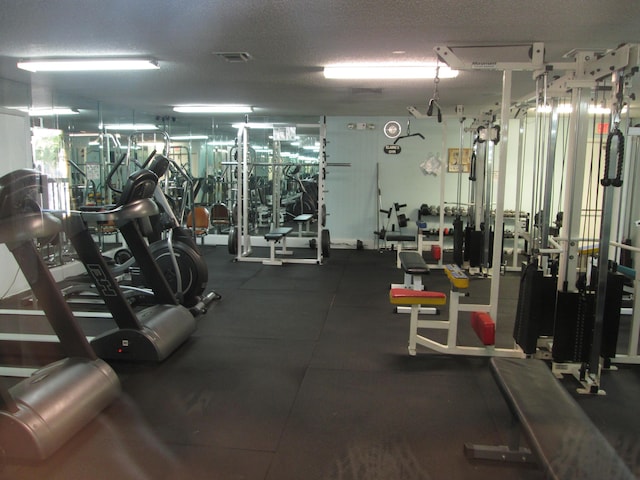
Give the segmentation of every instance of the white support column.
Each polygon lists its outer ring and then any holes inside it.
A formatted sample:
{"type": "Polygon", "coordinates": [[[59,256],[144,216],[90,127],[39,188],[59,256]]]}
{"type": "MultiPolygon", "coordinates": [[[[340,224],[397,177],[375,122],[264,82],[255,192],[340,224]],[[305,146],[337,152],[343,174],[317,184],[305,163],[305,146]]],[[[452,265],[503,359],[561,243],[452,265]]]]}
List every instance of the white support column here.
{"type": "Polygon", "coordinates": [[[519,269],[518,262],[518,250],[520,238],[520,226],[522,202],[521,201],[521,194],[523,177],[524,149],[524,137],[523,132],[526,127],[521,120],[516,120],[518,131],[518,142],[517,165],[516,180],[517,178],[516,189],[515,215],[514,226],[514,243],[512,261],[512,268],[515,270],[519,269]]]}
{"type": "Polygon", "coordinates": [[[242,217],[241,231],[239,237],[242,237],[242,245],[238,252],[239,255],[244,256],[249,255],[251,251],[249,224],[249,167],[248,169],[249,155],[248,130],[245,126],[243,129],[242,142],[242,163],[241,167],[242,175],[242,197],[238,205],[239,212],[241,205],[242,217]]]}
{"type": "Polygon", "coordinates": [[[506,180],[507,149],[509,134],[509,118],[510,114],[509,109],[511,101],[512,71],[506,69],[503,73],[502,101],[501,112],[501,139],[499,145],[499,153],[498,182],[496,196],[496,206],[494,240],[493,249],[492,270],[490,300],[490,314],[494,321],[497,322],[497,314],[501,268],[504,214],[504,204],[506,180]]]}
{"type": "MultiPolygon", "coordinates": [[[[446,171],[445,164],[448,160],[448,151],[446,146],[447,136],[446,119],[443,119],[441,151],[441,158],[443,159],[440,175],[440,201],[439,224],[438,243],[441,249],[441,254],[438,263],[440,267],[443,265],[444,251],[444,216],[445,194],[445,183],[446,171]]],[[[418,231],[419,238],[417,243],[422,244],[422,239],[420,235],[420,231],[418,231]]],[[[462,161],[462,157],[460,157],[460,162],[462,161]]]]}
{"type": "Polygon", "coordinates": [[[580,237],[581,214],[583,197],[583,182],[585,170],[587,145],[586,141],[588,130],[588,107],[590,100],[590,94],[589,89],[580,87],[572,89],[572,112],[569,123],[568,141],[566,161],[566,169],[564,173],[564,182],[563,224],[560,236],[566,238],[568,242],[560,259],[558,278],[558,290],[564,290],[566,284],[567,291],[576,291],[575,283],[578,264],[578,257],[579,243],[576,239],[580,237]]]}

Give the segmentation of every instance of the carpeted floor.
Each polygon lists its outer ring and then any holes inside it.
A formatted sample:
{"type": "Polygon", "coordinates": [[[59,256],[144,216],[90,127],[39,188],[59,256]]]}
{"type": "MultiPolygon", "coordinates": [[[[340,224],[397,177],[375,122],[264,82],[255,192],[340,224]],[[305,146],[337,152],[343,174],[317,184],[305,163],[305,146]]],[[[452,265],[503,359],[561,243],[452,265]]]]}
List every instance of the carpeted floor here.
{"type": "MultiPolygon", "coordinates": [[[[197,333],[167,360],[159,365],[114,365],[124,385],[122,397],[48,460],[38,465],[2,464],[1,479],[72,479],[353,480],[405,480],[542,479],[541,470],[472,462],[463,455],[464,442],[504,444],[509,432],[510,414],[491,376],[487,359],[433,354],[420,346],[416,357],[407,355],[408,315],[395,314],[388,300],[389,283],[402,281],[402,273],[395,268],[395,252],[332,250],[327,265],[264,266],[259,263],[234,263],[224,247],[205,247],[211,287],[224,296],[199,321],[197,333]]],[[[635,410],[640,393],[640,368],[624,367],[616,372],[606,372],[602,382],[609,395],[594,397],[576,396],[577,400],[638,476],[640,472],[640,418],[635,410]]],[[[505,274],[501,282],[498,342],[508,343],[517,300],[518,274],[505,274]]],[[[470,301],[480,302],[487,296],[489,280],[472,280],[470,301]]],[[[424,280],[431,290],[449,290],[443,272],[435,270],[424,280]]],[[[461,343],[478,344],[470,328],[460,326],[459,338],[461,343]]],[[[570,392],[576,390],[570,378],[563,380],[570,392]]]]}

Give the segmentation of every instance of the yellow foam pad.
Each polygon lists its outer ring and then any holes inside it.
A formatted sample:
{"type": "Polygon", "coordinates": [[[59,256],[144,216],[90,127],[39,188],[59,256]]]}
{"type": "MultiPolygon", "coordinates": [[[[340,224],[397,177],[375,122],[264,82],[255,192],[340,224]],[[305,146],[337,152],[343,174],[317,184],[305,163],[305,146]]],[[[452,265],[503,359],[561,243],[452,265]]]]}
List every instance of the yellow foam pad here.
{"type": "Polygon", "coordinates": [[[469,287],[469,279],[466,275],[461,268],[454,264],[445,265],[445,272],[451,283],[455,287],[461,289],[465,289],[469,287]]]}
{"type": "Polygon", "coordinates": [[[441,292],[417,290],[402,288],[395,288],[390,290],[389,295],[391,304],[398,305],[446,305],[446,294],[441,292]]]}

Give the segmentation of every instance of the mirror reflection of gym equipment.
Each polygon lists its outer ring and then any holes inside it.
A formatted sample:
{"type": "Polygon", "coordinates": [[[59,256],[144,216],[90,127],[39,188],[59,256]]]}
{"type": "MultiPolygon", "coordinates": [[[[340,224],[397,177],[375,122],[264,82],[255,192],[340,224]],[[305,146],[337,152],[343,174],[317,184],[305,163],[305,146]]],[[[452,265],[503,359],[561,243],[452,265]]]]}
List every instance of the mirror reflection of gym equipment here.
{"type": "MultiPolygon", "coordinates": [[[[316,125],[280,126],[268,126],[274,130],[270,148],[256,148],[252,142],[265,130],[257,130],[249,124],[239,126],[236,146],[230,164],[236,170],[236,200],[234,206],[234,225],[229,234],[228,243],[229,252],[240,262],[259,262],[270,265],[281,265],[285,263],[322,264],[330,253],[330,233],[326,227],[325,178],[331,167],[349,166],[327,162],[325,150],[326,140],[326,126],[322,123],[316,125]],[[269,247],[269,256],[260,256],[254,252],[254,244],[269,247]],[[300,144],[302,153],[292,153],[286,146],[300,144]],[[301,129],[312,130],[312,135],[297,135],[301,129]],[[299,248],[291,249],[293,243],[299,248]],[[263,236],[263,241],[254,237],[263,236]]],[[[263,138],[257,141],[268,141],[263,138]]]]}

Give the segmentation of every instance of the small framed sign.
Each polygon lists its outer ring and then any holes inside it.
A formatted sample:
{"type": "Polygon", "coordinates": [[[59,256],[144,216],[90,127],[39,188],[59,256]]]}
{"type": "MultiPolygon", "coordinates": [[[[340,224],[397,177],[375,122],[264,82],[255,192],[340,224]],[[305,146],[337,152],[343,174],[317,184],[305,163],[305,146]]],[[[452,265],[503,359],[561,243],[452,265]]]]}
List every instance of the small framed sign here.
{"type": "Polygon", "coordinates": [[[451,173],[459,173],[461,172],[466,173],[470,172],[470,165],[471,161],[472,149],[470,148],[466,148],[462,149],[462,159],[459,158],[460,154],[460,148],[449,148],[448,151],[448,167],[447,171],[451,173]]]}

